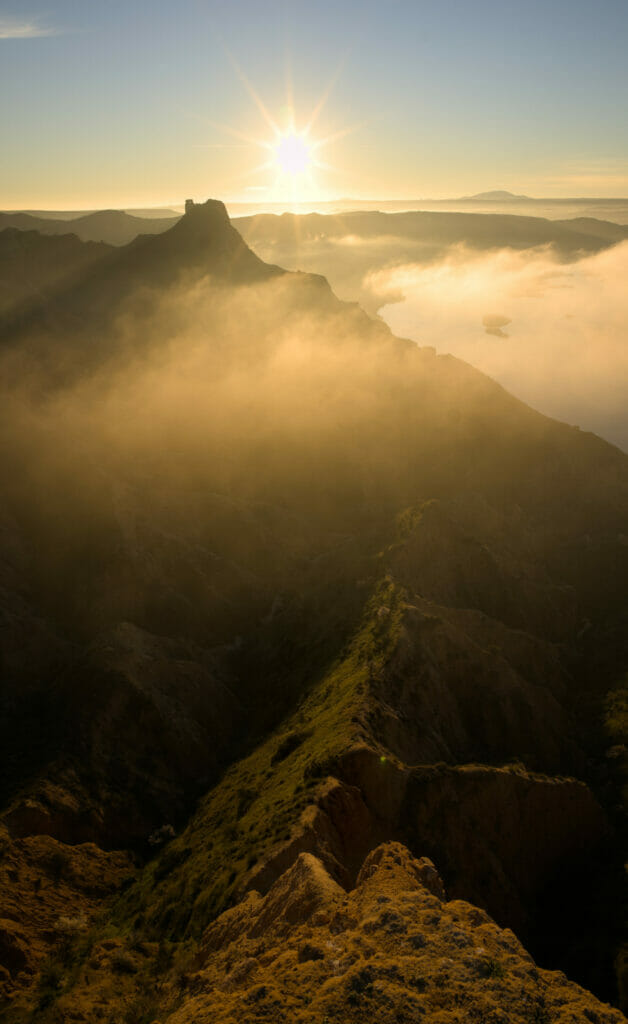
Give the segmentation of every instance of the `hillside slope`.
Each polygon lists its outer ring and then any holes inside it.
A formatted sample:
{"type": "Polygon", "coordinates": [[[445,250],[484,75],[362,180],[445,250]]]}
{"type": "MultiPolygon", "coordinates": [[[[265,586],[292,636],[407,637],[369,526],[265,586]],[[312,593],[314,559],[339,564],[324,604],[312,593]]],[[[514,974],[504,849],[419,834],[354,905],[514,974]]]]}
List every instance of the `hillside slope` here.
{"type": "Polygon", "coordinates": [[[0,316],[7,313],[11,308],[35,301],[41,302],[43,297],[50,298],[55,288],[67,287],[68,281],[105,255],[108,250],[107,245],[94,243],[82,244],[74,234],[64,234],[59,237],[51,238],[32,231],[7,228],[0,231],[0,316]]]}
{"type": "MultiPolygon", "coordinates": [[[[217,202],[194,208],[169,231],[110,253],[48,299],[4,321],[0,338],[5,375],[0,470],[4,484],[0,546],[0,608],[3,626],[2,726],[4,847],[11,864],[33,857],[30,844],[48,836],[53,884],[33,892],[34,871],[11,867],[11,892],[0,890],[1,948],[12,949],[2,980],[8,1021],[90,1019],[143,1021],[184,1009],[173,987],[186,957],[197,956],[210,923],[253,888],[264,896],[304,853],[318,859],[334,884],[350,891],[368,852],[392,838],[437,863],[450,896],[475,903],[535,946],[541,930],[555,935],[549,966],[571,965],[606,998],[614,997],[613,957],[621,940],[622,856],[611,778],[603,773],[603,701],[626,665],[628,458],[607,443],[535,413],[468,365],[400,340],[356,306],[340,302],[323,279],[266,265],[249,250],[217,202]],[[586,877],[580,896],[583,916],[599,905],[611,920],[577,932],[585,957],[572,957],[569,919],[547,916],[543,895],[559,876],[586,877]],[[74,884],[54,887],[54,863],[73,880],[86,843],[111,871],[95,903],[74,884]],[[69,938],[54,915],[75,921],[69,938]],[[16,898],[24,910],[15,929],[16,898]]],[[[560,1005],[562,980],[548,978],[549,985],[560,1005]]]]}

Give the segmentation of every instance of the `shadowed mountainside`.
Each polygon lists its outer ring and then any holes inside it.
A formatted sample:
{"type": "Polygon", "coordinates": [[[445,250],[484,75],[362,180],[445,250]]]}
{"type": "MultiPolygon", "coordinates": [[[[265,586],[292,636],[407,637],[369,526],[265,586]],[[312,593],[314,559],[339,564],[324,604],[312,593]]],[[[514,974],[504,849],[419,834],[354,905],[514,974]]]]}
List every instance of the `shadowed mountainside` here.
{"type": "Polygon", "coordinates": [[[0,229],[0,316],[6,315],[12,308],[26,305],[35,301],[50,300],[56,288],[67,286],[67,282],[104,256],[110,248],[103,243],[82,243],[76,235],[64,234],[58,237],[43,236],[36,231],[19,230],[15,228],[0,229]]]}
{"type": "MultiPolygon", "coordinates": [[[[621,824],[604,751],[603,702],[626,664],[628,458],[598,438],[542,417],[466,364],[393,337],[384,325],[337,298],[323,279],[266,265],[248,248],[217,201],[191,209],[171,230],[107,253],[45,299],[4,320],[0,335],[5,382],[0,457],[3,491],[0,542],[4,880],[0,900],[0,948],[11,951],[2,977],[6,1020],[90,1020],[96,1001],[102,1020],[147,1021],[174,1011],[186,1020],[186,999],[206,983],[184,980],[214,921],[251,890],[271,896],[306,861],[342,904],[370,850],[391,839],[401,839],[415,856],[433,856],[451,897],[474,902],[534,945],[546,923],[542,895],[560,871],[587,879],[578,893],[582,916],[599,904],[613,919],[578,937],[587,951],[578,976],[606,998],[614,995],[612,959],[623,934],[614,914],[621,895],[622,842],[608,840],[621,824]],[[82,897],[77,878],[83,858],[103,858],[110,879],[97,898],[82,897]],[[53,857],[36,894],[32,862],[53,857]],[[128,871],[123,892],[112,907],[104,902],[128,871]]],[[[544,1007],[582,1001],[581,1021],[593,1004],[559,977],[538,975],[544,1007]]],[[[349,1020],[355,952],[337,969],[343,994],[320,1006],[331,1020],[349,1020]]],[[[571,966],[571,918],[552,919],[551,966],[571,966]]],[[[463,995],[485,969],[460,963],[455,970],[463,995]]],[[[275,940],[261,909],[260,941],[275,940]]],[[[437,927],[409,911],[412,929],[437,927]]],[[[397,985],[408,993],[406,971],[395,965],[397,985]]],[[[525,980],[518,1000],[538,999],[525,980]]],[[[364,982],[379,994],[377,971],[364,982]]],[[[298,1019],[319,1020],[306,1005],[298,1019]]]]}

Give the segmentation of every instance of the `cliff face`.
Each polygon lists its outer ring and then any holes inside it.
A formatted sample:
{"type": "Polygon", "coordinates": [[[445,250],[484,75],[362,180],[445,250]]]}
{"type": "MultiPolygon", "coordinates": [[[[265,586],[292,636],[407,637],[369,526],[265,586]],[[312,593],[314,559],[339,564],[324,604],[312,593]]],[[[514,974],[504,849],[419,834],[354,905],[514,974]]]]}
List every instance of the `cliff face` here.
{"type": "MultiPolygon", "coordinates": [[[[245,246],[218,202],[191,209],[173,229],[111,254],[43,308],[5,329],[9,365],[22,368],[21,389],[4,404],[0,464],[4,486],[0,565],[4,658],[2,683],[3,809],[10,862],[37,863],[39,843],[68,858],[101,858],[108,885],[92,899],[76,881],[42,908],[37,893],[20,898],[21,922],[6,928],[8,1021],[46,1013],[51,1021],[87,1018],[144,1022],[185,1007],[173,996],[178,968],[191,951],[208,970],[231,972],[235,962],[202,960],[207,929],[283,902],[308,864],[334,903],[366,899],[361,882],[351,897],[364,858],[382,842],[401,839],[413,855],[434,857],[450,895],[470,901],[522,936],[534,934],[541,895],[559,870],[587,872],[612,833],[592,759],[598,752],[597,719],[622,658],[621,624],[627,596],[628,461],[616,448],[536,414],[472,368],[392,337],[385,327],[336,299],[324,280],[267,267],[245,246]],[[104,914],[94,929],[67,942],[49,922],[55,915],[90,918],[99,900],[104,914]],[[582,638],[605,652],[595,663],[583,657],[582,638]],[[118,850],[132,849],[143,865],[129,879],[129,857],[118,850]],[[163,987],[144,1004],[157,975],[163,987]],[[49,950],[40,978],[31,973],[49,950]]],[[[601,931],[590,936],[591,954],[612,962],[611,938],[601,931]]],[[[324,1013],[359,1012],[342,985],[324,1013]]],[[[557,1020],[565,982],[550,978],[542,993],[558,992],[548,1018],[557,1020]]],[[[449,952],[463,988],[474,974],[449,952]]],[[[413,993],[404,967],[394,985],[413,993]]],[[[19,877],[25,893],[35,874],[26,867],[19,877]]]]}

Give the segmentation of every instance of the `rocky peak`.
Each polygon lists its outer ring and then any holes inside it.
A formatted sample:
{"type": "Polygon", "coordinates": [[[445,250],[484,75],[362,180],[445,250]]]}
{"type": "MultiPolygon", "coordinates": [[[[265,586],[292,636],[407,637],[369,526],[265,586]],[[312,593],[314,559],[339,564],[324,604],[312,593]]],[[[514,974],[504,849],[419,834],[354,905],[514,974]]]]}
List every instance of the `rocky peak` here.
{"type": "Polygon", "coordinates": [[[277,271],[263,263],[249,248],[231,222],[223,202],[211,199],[198,204],[191,200],[186,200],[184,216],[170,229],[157,237],[140,237],[137,242],[142,249],[142,257],[173,276],[178,271],[196,267],[234,282],[256,280],[271,275],[277,271]]]}
{"type": "Polygon", "coordinates": [[[203,203],[196,204],[191,200],[186,201],[186,210],[184,215],[169,231],[164,233],[157,241],[166,247],[169,242],[176,245],[183,251],[188,250],[233,248],[236,243],[244,247],[242,240],[231,224],[225,205],[220,201],[210,199],[203,203]]]}
{"type": "Polygon", "coordinates": [[[197,203],[192,200],[187,200],[185,206],[185,213],[179,224],[184,226],[188,231],[193,229],[218,230],[230,226],[230,221],[224,202],[208,198],[204,203],[197,203]]]}

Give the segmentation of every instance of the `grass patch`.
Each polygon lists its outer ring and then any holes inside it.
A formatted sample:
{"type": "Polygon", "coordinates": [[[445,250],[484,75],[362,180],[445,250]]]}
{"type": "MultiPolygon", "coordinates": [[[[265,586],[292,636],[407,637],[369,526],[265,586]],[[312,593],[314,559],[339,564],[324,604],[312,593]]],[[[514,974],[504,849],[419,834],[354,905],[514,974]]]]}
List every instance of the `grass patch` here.
{"type": "Polygon", "coordinates": [[[313,800],[321,779],[332,772],[340,755],[361,737],[358,713],[368,698],[369,685],[396,647],[404,606],[404,594],[387,578],[376,589],[366,607],[362,622],[343,656],[312,687],[286,722],[246,758],[232,766],[201,804],[186,830],[172,841],[119,900],[112,921],[124,931],[135,926],[150,938],[166,936],[171,941],[199,938],[206,926],[233,901],[248,870],[279,842],[288,839],[304,808],[313,800]]]}

